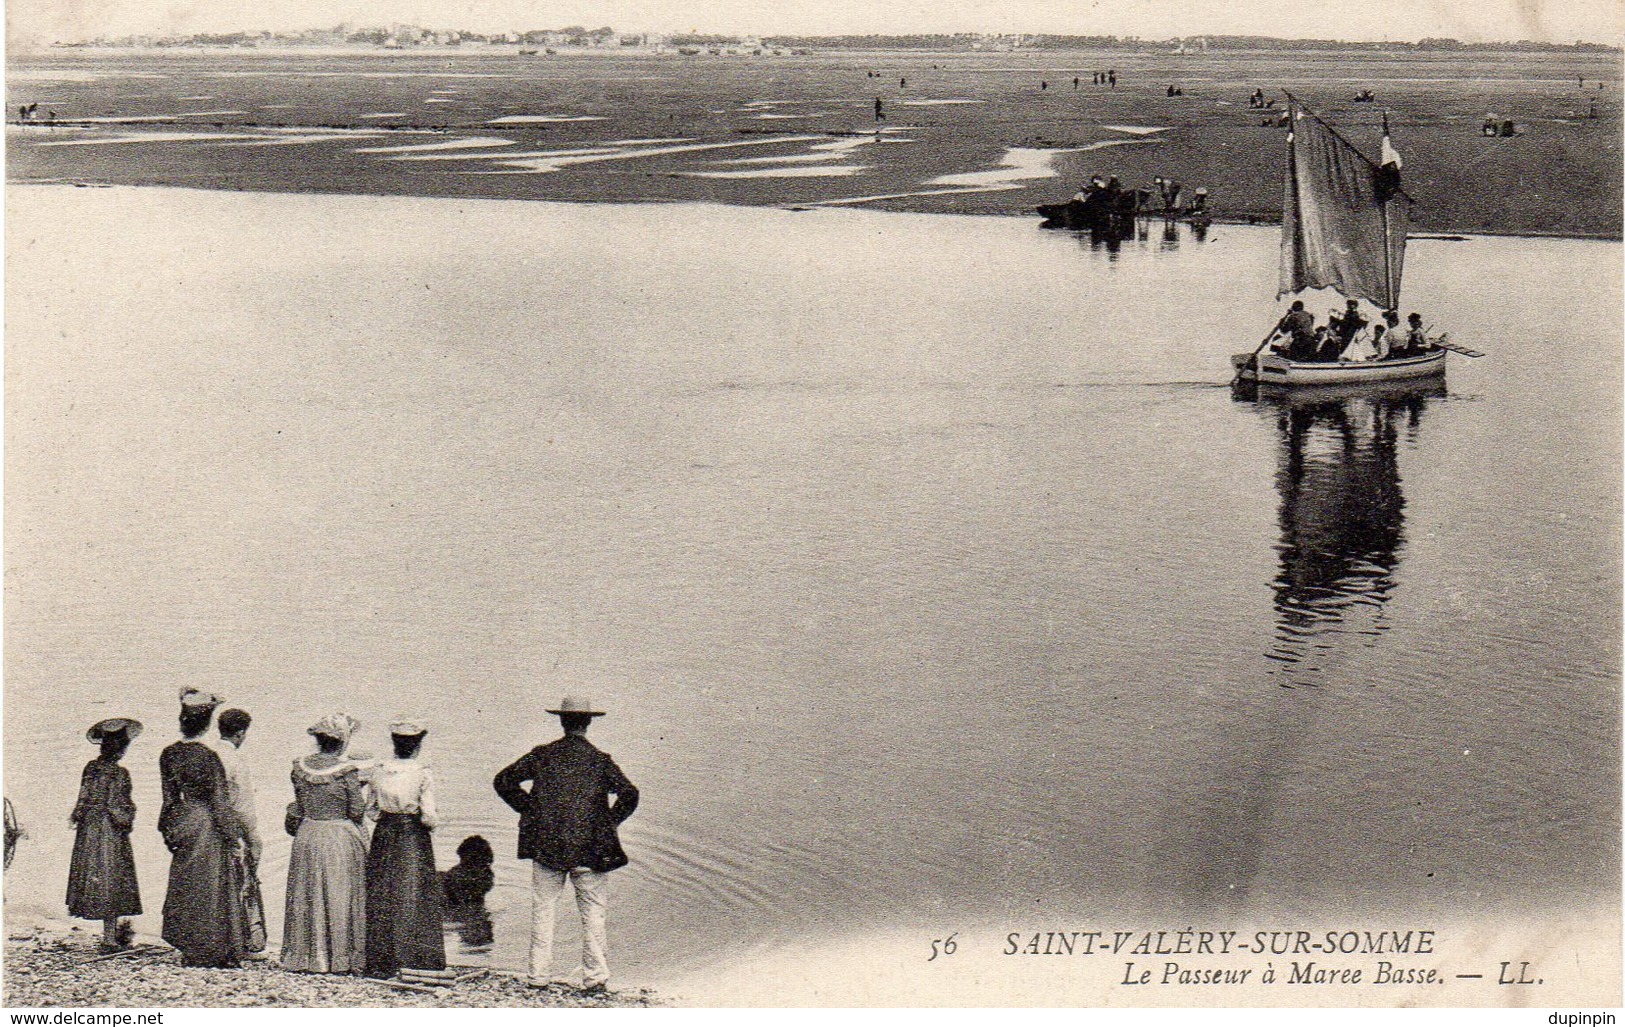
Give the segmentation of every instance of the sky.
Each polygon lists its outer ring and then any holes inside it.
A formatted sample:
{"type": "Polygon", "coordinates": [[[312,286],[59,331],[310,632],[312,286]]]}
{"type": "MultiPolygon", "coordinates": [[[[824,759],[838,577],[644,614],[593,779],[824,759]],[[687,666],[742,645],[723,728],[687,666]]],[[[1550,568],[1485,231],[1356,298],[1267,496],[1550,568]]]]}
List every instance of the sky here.
{"type": "Polygon", "coordinates": [[[1283,37],[1405,41],[1440,35],[1471,41],[1515,40],[1620,42],[1625,35],[1625,0],[307,0],[11,0],[6,5],[7,32],[12,44],[135,34],[177,34],[400,24],[490,32],[579,25],[632,31],[820,35],[886,33],[1009,32],[1137,36],[1158,39],[1204,34],[1253,34],[1283,37]]]}

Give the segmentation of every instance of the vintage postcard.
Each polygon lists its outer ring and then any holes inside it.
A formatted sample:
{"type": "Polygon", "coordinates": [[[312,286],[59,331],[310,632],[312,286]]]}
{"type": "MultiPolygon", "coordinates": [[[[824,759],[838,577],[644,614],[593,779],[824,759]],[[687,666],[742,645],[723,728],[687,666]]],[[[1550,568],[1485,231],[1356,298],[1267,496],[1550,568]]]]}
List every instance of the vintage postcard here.
{"type": "Polygon", "coordinates": [[[4,1005],[53,1009],[269,1007],[1518,1007],[1573,1012],[1621,1005],[1622,9],[1614,0],[1326,4],[790,4],[311,0],[193,6],[17,0],[6,11],[4,1005]]]}

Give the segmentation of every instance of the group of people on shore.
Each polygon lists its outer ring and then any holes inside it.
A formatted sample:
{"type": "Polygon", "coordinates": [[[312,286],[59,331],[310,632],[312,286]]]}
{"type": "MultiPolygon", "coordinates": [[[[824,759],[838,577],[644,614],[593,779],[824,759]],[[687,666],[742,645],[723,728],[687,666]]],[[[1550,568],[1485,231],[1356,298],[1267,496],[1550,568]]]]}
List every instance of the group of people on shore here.
{"type": "Polygon", "coordinates": [[[1380,322],[1373,325],[1360,313],[1358,300],[1348,299],[1344,311],[1331,310],[1326,324],[1317,326],[1313,315],[1307,311],[1302,300],[1294,301],[1271,333],[1272,350],[1294,362],[1360,362],[1417,356],[1435,349],[1435,344],[1426,333],[1420,313],[1410,312],[1405,327],[1400,328],[1397,310],[1383,311],[1380,322]]]}
{"type": "MultiPolygon", "coordinates": [[[[474,835],[458,846],[460,864],[440,875],[436,870],[432,833],[440,822],[432,769],[419,758],[428,727],[404,718],[389,725],[393,756],[380,760],[349,749],[360,722],[335,712],[308,727],[315,750],[293,761],[284,828],[292,836],[280,957],[284,969],[307,972],[434,978],[447,972],[443,930],[446,903],[482,902],[494,882],[490,844],[474,835]]],[[[161,752],[158,765],[163,798],[157,826],[171,855],[161,937],[180,952],[183,965],[225,968],[263,956],[268,940],[258,877],[263,845],[253,781],[239,753],[253,720],[245,710],[221,711],[216,740],[206,738],[220,698],[189,687],[180,693],[180,738],[161,752]]],[[[638,792],[610,758],[585,740],[587,728],[602,712],[583,699],[566,697],[557,710],[565,736],[537,748],[497,774],[492,786],[520,816],[519,858],[533,861],[530,981],[542,987],[566,983],[548,979],[556,900],[568,880],[574,888],[583,924],[583,991],[602,992],[608,983],[604,875],[628,863],[616,828],[637,808],[638,792]]],[[[103,947],[113,952],[130,944],[126,918],[143,912],[130,838],[136,817],[129,771],[119,762],[143,728],[137,720],[113,717],[91,726],[86,737],[102,751],[86,765],[70,824],[77,829],[66,894],[70,916],[103,921],[103,947]]]]}

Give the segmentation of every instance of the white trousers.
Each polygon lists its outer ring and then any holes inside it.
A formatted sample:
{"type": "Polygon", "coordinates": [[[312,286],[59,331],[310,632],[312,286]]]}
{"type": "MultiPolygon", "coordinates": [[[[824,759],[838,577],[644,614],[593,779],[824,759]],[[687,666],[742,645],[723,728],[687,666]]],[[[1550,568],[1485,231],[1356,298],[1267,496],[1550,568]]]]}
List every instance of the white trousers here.
{"type": "Polygon", "coordinates": [[[553,870],[533,861],[532,885],[533,911],[530,945],[530,974],[535,979],[547,981],[552,954],[557,902],[567,880],[573,885],[582,927],[582,987],[608,983],[606,915],[607,875],[579,867],[567,872],[553,870]]]}

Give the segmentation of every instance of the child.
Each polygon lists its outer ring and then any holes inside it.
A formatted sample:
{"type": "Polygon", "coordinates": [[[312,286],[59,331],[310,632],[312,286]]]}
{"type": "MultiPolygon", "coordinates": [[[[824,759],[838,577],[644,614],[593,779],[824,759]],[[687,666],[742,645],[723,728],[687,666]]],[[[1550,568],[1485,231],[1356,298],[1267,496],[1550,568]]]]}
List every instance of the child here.
{"type": "Polygon", "coordinates": [[[494,852],[490,843],[481,836],[475,835],[464,839],[457,848],[458,864],[441,874],[444,894],[449,906],[476,906],[482,904],[485,896],[494,885],[494,852]]]}
{"type": "Polygon", "coordinates": [[[140,915],[142,908],[129,836],[135,815],[130,774],[118,761],[143,728],[139,722],[124,717],[100,721],[87,731],[87,740],[101,745],[101,754],[85,765],[78,801],[69,819],[77,832],[71,859],[67,896],[68,912],[74,917],[103,921],[103,951],[117,951],[128,946],[126,937],[121,937],[120,917],[140,915]]]}
{"type": "Polygon", "coordinates": [[[494,942],[494,924],[484,905],[484,898],[494,885],[494,851],[489,842],[478,834],[464,839],[457,848],[458,864],[439,875],[446,900],[445,914],[448,926],[455,927],[465,953],[489,952],[494,942]]]}

